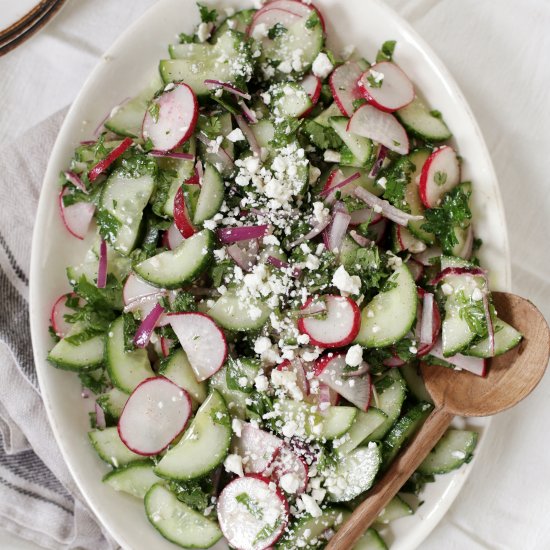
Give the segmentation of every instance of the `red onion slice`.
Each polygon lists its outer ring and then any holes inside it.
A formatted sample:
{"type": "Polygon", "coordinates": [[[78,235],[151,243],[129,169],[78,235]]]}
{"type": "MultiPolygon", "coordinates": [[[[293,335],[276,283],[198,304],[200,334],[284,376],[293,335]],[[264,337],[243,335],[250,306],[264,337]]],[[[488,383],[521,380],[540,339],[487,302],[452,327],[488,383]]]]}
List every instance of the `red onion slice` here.
{"type": "Polygon", "coordinates": [[[106,421],[105,414],[103,410],[100,405],[96,402],[95,404],[96,426],[99,429],[105,429],[106,427],[106,421]]]}
{"type": "Polygon", "coordinates": [[[340,182],[328,188],[322,190],[320,193],[321,196],[327,196],[333,192],[356,180],[356,179],[360,178],[361,174],[357,172],[352,175],[346,178],[340,182]]]}
{"type": "Polygon", "coordinates": [[[227,252],[235,262],[240,268],[246,271],[250,270],[251,266],[252,266],[248,255],[236,242],[227,247],[227,252]]]}
{"type": "Polygon", "coordinates": [[[136,332],[133,340],[135,347],[142,348],[146,347],[149,342],[154,329],[155,329],[157,322],[164,312],[164,308],[158,303],[156,305],[141,323],[136,332]]]}
{"type": "Polygon", "coordinates": [[[484,310],[487,324],[490,352],[492,356],[494,356],[495,350],[495,334],[494,327],[490,311],[489,302],[487,292],[483,292],[483,302],[484,310]]]}
{"type": "Polygon", "coordinates": [[[250,101],[251,97],[250,94],[244,92],[240,90],[231,84],[229,83],[211,79],[207,79],[203,81],[207,88],[211,90],[214,89],[221,88],[228,92],[245,99],[250,101]]]}
{"type": "Polygon", "coordinates": [[[301,317],[311,316],[326,312],[327,308],[325,301],[317,301],[313,300],[307,307],[296,311],[294,313],[296,316],[301,317]]]}
{"type": "Polygon", "coordinates": [[[487,273],[484,269],[477,267],[448,267],[443,270],[434,278],[429,282],[429,286],[435,286],[447,277],[451,276],[469,274],[469,275],[482,277],[486,279],[487,273]]]}
{"type": "Polygon", "coordinates": [[[65,171],[64,174],[65,178],[76,187],[80,190],[86,194],[88,194],[89,193],[81,179],[78,175],[71,171],[65,171]]]}
{"type": "Polygon", "coordinates": [[[246,226],[231,228],[224,228],[217,231],[218,238],[222,243],[227,244],[246,240],[262,238],[268,232],[268,224],[263,225],[251,226],[246,226]]]}
{"type": "Polygon", "coordinates": [[[354,230],[353,229],[350,233],[351,238],[358,244],[363,247],[368,247],[372,245],[373,241],[359,234],[354,230]]]}
{"type": "Polygon", "coordinates": [[[369,178],[374,179],[377,175],[382,167],[388,152],[388,148],[381,144],[380,145],[378,151],[376,160],[368,176],[369,178]]]}
{"type": "MultiPolygon", "coordinates": [[[[288,269],[291,267],[289,263],[281,260],[280,259],[270,255],[267,259],[268,263],[279,269],[288,269]]],[[[299,277],[301,273],[301,269],[295,267],[290,274],[294,277],[299,277]]]]}
{"type": "Polygon", "coordinates": [[[430,293],[426,292],[423,296],[422,312],[420,330],[420,344],[431,344],[433,340],[433,311],[434,295],[430,293]]]}
{"type": "Polygon", "coordinates": [[[333,217],[331,224],[325,231],[327,248],[331,251],[335,250],[339,250],[341,246],[349,225],[351,217],[348,213],[341,211],[336,211],[333,217]]]}
{"type": "Polygon", "coordinates": [[[242,110],[244,115],[250,123],[254,124],[258,122],[257,116],[256,115],[253,110],[249,108],[243,100],[239,100],[238,103],[242,110]]]}
{"type": "Polygon", "coordinates": [[[202,185],[202,180],[204,175],[204,171],[202,161],[198,160],[195,166],[195,170],[198,178],[197,184],[202,185]]]}
{"type": "Polygon", "coordinates": [[[245,137],[249,143],[251,150],[256,157],[260,157],[261,153],[261,150],[259,145],[254,134],[248,124],[241,115],[235,115],[235,119],[239,127],[243,133],[245,137]]]}
{"type": "Polygon", "coordinates": [[[362,200],[370,206],[376,211],[378,210],[386,218],[402,226],[407,226],[409,221],[425,219],[423,216],[412,215],[398,209],[385,200],[378,197],[361,187],[357,187],[354,192],[355,196],[362,200]]]}
{"type": "Polygon", "coordinates": [[[147,154],[152,157],[165,158],[194,161],[195,160],[195,156],[189,153],[179,152],[166,151],[154,150],[150,150],[147,154]]]}
{"type": "Polygon", "coordinates": [[[83,387],[81,391],[81,398],[86,399],[90,398],[92,394],[91,390],[88,388],[83,387]]]}
{"type": "Polygon", "coordinates": [[[102,239],[100,246],[100,253],[98,270],[97,281],[97,288],[105,288],[107,279],[107,245],[106,241],[102,239]]]}

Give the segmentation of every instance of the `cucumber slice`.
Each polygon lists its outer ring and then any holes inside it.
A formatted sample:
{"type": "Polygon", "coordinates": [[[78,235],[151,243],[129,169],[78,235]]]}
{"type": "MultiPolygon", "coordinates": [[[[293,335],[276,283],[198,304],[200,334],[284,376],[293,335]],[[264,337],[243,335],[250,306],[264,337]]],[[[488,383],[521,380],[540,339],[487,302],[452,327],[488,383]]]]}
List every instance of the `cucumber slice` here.
{"type": "Polygon", "coordinates": [[[115,387],[104,394],[98,396],[96,401],[103,410],[107,418],[114,422],[117,422],[128,399],[128,394],[115,387]]]}
{"type": "Polygon", "coordinates": [[[405,443],[418,431],[433,409],[433,405],[422,401],[411,409],[395,423],[385,438],[382,445],[382,452],[384,467],[388,467],[405,443]]]}
{"type": "Polygon", "coordinates": [[[213,390],[198,410],[191,424],[178,444],[170,449],[155,468],[155,473],[164,478],[180,480],[184,481],[201,477],[216,468],[225,458],[228,452],[232,433],[231,426],[231,418],[224,400],[219,391],[213,390]]]}
{"type": "Polygon", "coordinates": [[[333,442],[333,446],[338,455],[344,455],[349,453],[364,442],[369,436],[387,420],[388,416],[380,410],[371,406],[367,412],[359,411],[350,428],[340,439],[333,442]]]}
{"type": "Polygon", "coordinates": [[[419,401],[423,401],[434,404],[430,395],[426,389],[425,385],[416,365],[412,364],[408,364],[403,366],[399,369],[406,382],[409,389],[414,397],[419,401]]]}
{"type": "Polygon", "coordinates": [[[255,124],[251,126],[253,132],[260,147],[269,148],[270,143],[273,139],[275,135],[275,128],[272,122],[266,119],[262,119],[255,124]]]}
{"type": "Polygon", "coordinates": [[[194,401],[194,405],[203,403],[207,397],[207,384],[204,382],[198,382],[195,376],[184,350],[179,348],[163,361],[159,369],[159,374],[167,378],[188,392],[194,401]]]}
{"type": "Polygon", "coordinates": [[[259,299],[253,301],[250,305],[243,303],[242,299],[238,297],[236,290],[228,290],[224,295],[220,297],[208,312],[208,315],[219,325],[223,328],[234,331],[251,331],[256,330],[262,327],[268,319],[271,312],[270,308],[263,302],[259,299]],[[253,308],[256,313],[256,307],[259,311],[259,316],[252,316],[250,312],[253,308]]]}
{"type": "Polygon", "coordinates": [[[388,547],[377,531],[373,528],[369,528],[362,536],[355,545],[352,550],[388,550],[388,547]]]}
{"type": "Polygon", "coordinates": [[[388,280],[396,285],[386,292],[382,292],[375,296],[371,302],[362,310],[360,330],[355,342],[367,348],[382,347],[393,344],[404,337],[412,327],[416,317],[417,309],[417,292],[415,283],[406,265],[402,264],[388,280]]]}
{"type": "Polygon", "coordinates": [[[211,261],[214,244],[214,234],[209,230],[205,229],[182,242],[176,249],[164,252],[143,261],[135,266],[134,270],[141,278],[155,286],[170,289],[180,288],[184,284],[193,280],[205,271],[211,261]]]}
{"type": "Polygon", "coordinates": [[[149,489],[156,483],[162,480],[154,474],[153,470],[154,462],[147,460],[133,462],[106,474],[103,478],[103,482],[109,485],[115,490],[127,493],[138,498],[144,498],[149,489]]]}
{"type": "Polygon", "coordinates": [[[360,411],[356,407],[342,406],[331,406],[326,412],[323,421],[321,436],[328,440],[332,440],[341,436],[350,430],[357,416],[360,411]]]}
{"type": "Polygon", "coordinates": [[[376,524],[382,525],[386,525],[393,521],[414,514],[413,510],[410,505],[406,502],[398,495],[395,495],[392,499],[381,512],[375,521],[376,524]]]}
{"type": "Polygon", "coordinates": [[[426,106],[421,99],[417,96],[411,103],[395,112],[395,114],[408,132],[429,142],[440,142],[451,138],[452,134],[443,120],[440,114],[437,115],[426,106]]]}
{"type": "Polygon", "coordinates": [[[422,463],[419,467],[417,471],[425,475],[443,474],[459,468],[463,464],[470,461],[477,443],[478,435],[476,432],[465,430],[449,429],[422,463]]]}
{"type": "Polygon", "coordinates": [[[494,318],[493,322],[495,334],[494,349],[494,355],[492,355],[488,336],[461,353],[466,355],[483,358],[489,358],[495,356],[501,355],[518,345],[523,337],[517,330],[499,318],[494,318]]]}
{"type": "MultiPolygon", "coordinates": [[[[177,159],[159,158],[157,161],[160,168],[177,172],[177,177],[173,180],[167,195],[166,201],[163,207],[164,214],[169,217],[173,217],[174,213],[174,202],[175,196],[182,183],[191,178],[195,173],[195,165],[194,161],[177,159]]],[[[196,154],[196,141],[195,137],[191,137],[183,146],[184,151],[194,155],[196,154]]]]}
{"type": "Polygon", "coordinates": [[[294,522],[286,531],[283,537],[276,545],[276,550],[294,550],[297,548],[316,548],[320,542],[324,542],[324,534],[327,530],[339,527],[342,523],[347,512],[347,510],[335,507],[328,507],[322,511],[322,515],[318,517],[314,517],[307,515],[294,522]]]}
{"type": "Polygon", "coordinates": [[[109,241],[113,248],[122,254],[128,255],[136,245],[139,236],[144,209],[147,205],[155,187],[155,177],[149,173],[136,177],[131,177],[125,169],[114,170],[105,183],[101,193],[98,212],[98,222],[102,235],[109,241]]]}
{"type": "Polygon", "coordinates": [[[351,267],[355,263],[357,251],[361,248],[349,235],[345,235],[339,250],[339,257],[340,263],[346,267],[351,267]]]}
{"type": "Polygon", "coordinates": [[[217,169],[210,163],[206,163],[202,180],[202,185],[194,213],[193,224],[196,226],[213,217],[219,211],[224,199],[224,184],[221,176],[217,169]]]}
{"type": "Polygon", "coordinates": [[[94,370],[103,365],[104,358],[105,338],[103,335],[96,336],[77,345],[74,345],[67,341],[67,338],[78,335],[85,329],[80,323],[76,323],[71,329],[67,336],[59,341],[53,348],[48,355],[48,361],[57,368],[74,371],[87,371],[94,370]]]}
{"type": "MultiPolygon", "coordinates": [[[[415,165],[415,170],[411,175],[410,180],[405,189],[405,201],[409,207],[411,215],[424,215],[424,207],[420,199],[418,182],[424,164],[431,153],[430,149],[424,148],[415,150],[406,157],[415,165]]],[[[413,220],[409,222],[407,227],[414,236],[427,244],[432,245],[435,241],[435,235],[424,230],[422,227],[426,222],[425,218],[422,220],[413,220]]]]}
{"type": "Polygon", "coordinates": [[[336,103],[337,102],[333,102],[330,106],[318,115],[313,121],[322,126],[327,128],[331,127],[330,120],[333,117],[341,117],[342,113],[336,103]]]}
{"type": "Polygon", "coordinates": [[[312,107],[311,99],[304,89],[300,84],[292,82],[288,82],[272,88],[273,100],[273,111],[276,117],[284,117],[297,118],[301,116],[312,107]]]}
{"type": "Polygon", "coordinates": [[[164,538],[184,548],[209,548],[222,538],[222,533],[217,523],[208,519],[201,513],[194,510],[182,502],[162,484],[155,484],[146,494],[144,500],[146,514],[148,519],[164,538]]]}
{"type": "MultiPolygon", "coordinates": [[[[483,291],[485,282],[483,277],[466,274],[448,276],[444,282],[452,287],[453,291],[447,298],[445,304],[445,314],[442,325],[442,340],[444,356],[449,357],[464,350],[470,346],[477,336],[476,332],[471,328],[464,316],[464,310],[469,307],[482,308],[482,302],[473,300],[474,290],[483,291]]],[[[442,271],[448,267],[476,267],[463,260],[446,256],[441,259],[442,271]]]]}
{"type": "Polygon", "coordinates": [[[369,489],[373,484],[377,473],[381,466],[382,458],[380,446],[372,442],[364,447],[358,447],[348,454],[343,456],[328,475],[325,483],[328,499],[334,502],[343,502],[351,500],[369,489]],[[338,483],[342,478],[345,482],[345,488],[341,488],[342,482],[338,483]]]}
{"type": "Polygon", "coordinates": [[[171,48],[170,55],[178,55],[178,59],[160,60],[159,70],[164,83],[183,81],[191,87],[197,96],[206,97],[210,95],[210,90],[203,82],[209,79],[232,83],[236,83],[244,78],[246,81],[251,75],[253,66],[249,47],[242,34],[233,30],[229,30],[220,37],[215,44],[183,44],[171,48]]]}
{"type": "Polygon", "coordinates": [[[349,119],[347,117],[339,116],[329,118],[329,124],[335,131],[357,160],[360,167],[362,167],[372,163],[374,150],[373,143],[370,139],[350,133],[346,130],[349,119]]]}
{"type": "Polygon", "coordinates": [[[92,445],[101,459],[117,468],[138,460],[143,461],[143,456],[134,453],[127,448],[122,441],[119,436],[117,427],[112,427],[102,430],[93,430],[87,433],[92,445]]]}
{"type": "Polygon", "coordinates": [[[373,441],[382,439],[400,415],[402,407],[406,397],[407,387],[398,369],[390,369],[384,377],[376,381],[374,388],[374,403],[388,418],[372,433],[367,437],[366,441],[373,441]]]}
{"type": "Polygon", "coordinates": [[[233,15],[224,20],[214,33],[211,41],[216,42],[222,35],[230,30],[234,30],[245,34],[252,21],[252,19],[257,10],[253,9],[246,9],[237,12],[233,15]]]}
{"type": "Polygon", "coordinates": [[[108,373],[113,385],[123,392],[130,394],[143,380],[155,376],[150,364],[146,349],[137,349],[126,353],[124,347],[124,324],[122,315],[114,321],[110,326],[106,341],[105,352],[105,359],[108,373]]]}
{"type": "Polygon", "coordinates": [[[105,128],[119,135],[135,138],[141,137],[141,130],[144,117],[149,103],[155,94],[163,85],[160,75],[157,73],[145,89],[136,96],[114,110],[114,111],[104,124],[105,128]]]}
{"type": "Polygon", "coordinates": [[[355,167],[341,166],[340,168],[345,177],[349,177],[356,173],[360,173],[360,177],[353,182],[353,184],[362,187],[377,196],[381,196],[385,190],[381,186],[376,184],[374,179],[369,178],[369,169],[364,169],[355,167]]]}

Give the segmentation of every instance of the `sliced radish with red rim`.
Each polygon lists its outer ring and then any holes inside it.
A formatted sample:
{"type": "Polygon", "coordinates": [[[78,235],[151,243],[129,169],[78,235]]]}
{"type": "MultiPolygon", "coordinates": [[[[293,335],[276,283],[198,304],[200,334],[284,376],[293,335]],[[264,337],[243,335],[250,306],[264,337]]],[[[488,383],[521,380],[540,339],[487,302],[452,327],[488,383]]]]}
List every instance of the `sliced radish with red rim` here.
{"type": "Polygon", "coordinates": [[[336,199],[336,192],[339,191],[341,196],[344,197],[352,195],[357,185],[356,180],[360,178],[360,173],[357,172],[348,177],[344,175],[340,169],[335,169],[330,174],[320,194],[324,199],[327,204],[332,204],[336,199]]]}
{"type": "Polygon", "coordinates": [[[172,313],[167,315],[168,320],[187,356],[193,370],[199,382],[206,380],[218,371],[223,365],[227,357],[227,342],[223,332],[209,316],[201,313],[186,312],[184,313],[172,313]]]}
{"type": "Polygon", "coordinates": [[[95,205],[90,202],[78,202],[64,207],[63,197],[69,192],[66,189],[61,191],[58,197],[58,201],[62,220],[66,228],[72,235],[81,240],[83,240],[87,233],[95,212],[95,205]]]}
{"type": "Polygon", "coordinates": [[[119,158],[133,143],[132,139],[127,137],[116,147],[108,154],[106,158],[98,162],[88,173],[88,178],[90,182],[93,182],[119,158]]]}
{"type": "MultiPolygon", "coordinates": [[[[327,307],[322,319],[318,319],[314,317],[307,317],[298,319],[298,328],[301,334],[307,334],[310,338],[309,344],[324,348],[336,348],[345,346],[351,343],[358,334],[360,326],[360,311],[356,303],[351,298],[333,295],[326,295],[316,299],[324,301],[327,307]]],[[[302,309],[307,308],[315,299],[311,297],[304,305],[302,309]]]]}
{"type": "Polygon", "coordinates": [[[370,373],[366,373],[360,376],[350,376],[347,372],[350,368],[346,363],[346,353],[328,353],[320,358],[316,364],[315,373],[318,379],[361,410],[366,411],[370,405],[371,387],[370,373]]]}
{"type": "Polygon", "coordinates": [[[194,235],[196,231],[191,221],[182,187],[180,187],[176,193],[174,200],[174,223],[184,239],[189,238],[194,235]]]}
{"type": "Polygon", "coordinates": [[[50,316],[50,323],[57,336],[61,338],[67,335],[73,325],[65,320],[65,315],[69,315],[74,314],[75,310],[67,306],[66,303],[69,298],[75,298],[76,294],[72,293],[68,293],[59,297],[55,302],[52,308],[50,316]]]}
{"type": "Polygon", "coordinates": [[[424,265],[416,260],[411,258],[406,262],[407,266],[412,275],[415,282],[418,282],[422,277],[424,273],[424,265]]]}
{"type": "Polygon", "coordinates": [[[408,77],[396,64],[387,61],[374,64],[361,76],[358,83],[364,96],[370,104],[383,111],[392,112],[404,107],[413,101],[415,94],[413,85],[408,77]]]}
{"type": "Polygon", "coordinates": [[[289,371],[295,373],[296,377],[296,383],[298,387],[304,396],[309,395],[310,391],[309,382],[307,378],[306,371],[303,362],[299,357],[291,361],[287,360],[277,366],[277,370],[282,371],[289,371]]]}
{"type": "Polygon", "coordinates": [[[144,456],[153,456],[167,448],[185,429],[192,413],[192,402],[188,393],[168,379],[163,377],[153,377],[145,380],[139,384],[127,400],[118,423],[118,432],[122,441],[131,451],[144,456]]]}
{"type": "Polygon", "coordinates": [[[339,210],[335,212],[333,217],[329,225],[325,230],[323,236],[324,242],[327,249],[334,252],[340,250],[342,244],[351,220],[350,214],[346,211],[339,210]]]}
{"type": "Polygon", "coordinates": [[[435,150],[425,162],[420,176],[419,189],[420,198],[425,207],[429,208],[433,208],[439,205],[444,195],[450,191],[460,183],[460,164],[456,153],[452,147],[448,146],[444,146],[435,150]]]}
{"type": "Polygon", "coordinates": [[[301,118],[307,116],[318,102],[321,94],[322,87],[322,83],[320,79],[316,76],[312,74],[309,74],[299,83],[308,95],[311,101],[311,107],[305,112],[301,116],[301,118]]]}
{"type": "Polygon", "coordinates": [[[128,305],[143,298],[151,296],[157,296],[164,292],[160,289],[153,286],[143,280],[133,273],[130,273],[127,278],[122,291],[124,305],[128,305]]]}
{"type": "Polygon", "coordinates": [[[254,426],[246,422],[241,429],[241,435],[234,438],[233,451],[238,454],[243,458],[243,470],[248,473],[263,474],[272,464],[280,448],[283,444],[282,440],[270,433],[254,426]]]}
{"type": "Polygon", "coordinates": [[[217,511],[220,527],[226,539],[231,546],[240,550],[263,550],[269,548],[277,542],[284,532],[288,521],[288,503],[282,492],[268,479],[258,475],[248,475],[236,479],[229,483],[220,494],[217,505],[217,511]]]}
{"type": "Polygon", "coordinates": [[[388,222],[385,218],[381,218],[380,220],[369,225],[369,232],[373,234],[373,237],[376,244],[380,244],[385,236],[386,230],[388,226],[388,222]]]}
{"type": "Polygon", "coordinates": [[[308,480],[308,467],[306,461],[291,450],[290,447],[285,444],[280,447],[271,467],[272,473],[272,478],[286,494],[300,494],[306,491],[308,480]]]}
{"type": "Polygon", "coordinates": [[[485,377],[487,373],[487,360],[470,356],[466,356],[459,353],[447,358],[443,355],[441,338],[439,338],[434,346],[430,351],[430,355],[448,363],[460,370],[466,370],[478,376],[485,377]]]}
{"type": "Polygon", "coordinates": [[[440,247],[434,246],[428,248],[421,253],[415,254],[413,259],[421,264],[426,267],[430,267],[439,261],[442,255],[442,251],[440,247]]]}
{"type": "Polygon", "coordinates": [[[175,343],[175,341],[169,338],[162,336],[161,335],[160,342],[161,350],[163,357],[168,357],[171,351],[171,349],[175,343]]]}
{"type": "Polygon", "coordinates": [[[278,24],[283,25],[287,29],[302,19],[301,15],[287,9],[277,8],[269,4],[254,14],[252,22],[247,32],[249,36],[256,38],[255,34],[258,34],[258,39],[265,38],[265,32],[278,24]],[[265,28],[259,27],[264,24],[265,28]]]}
{"type": "Polygon", "coordinates": [[[172,250],[178,247],[185,239],[174,222],[169,228],[163,235],[163,242],[168,249],[172,250]]]}
{"type": "Polygon", "coordinates": [[[157,151],[169,151],[183,144],[193,133],[198,117],[199,106],[193,90],[185,83],[176,83],[172,89],[164,92],[153,100],[146,112],[143,122],[142,133],[144,140],[150,140],[157,151]]]}
{"type": "Polygon", "coordinates": [[[348,61],[334,70],[329,78],[329,84],[335,101],[342,114],[346,116],[351,117],[355,111],[354,104],[356,100],[362,99],[362,92],[358,85],[358,81],[363,73],[362,69],[358,63],[354,61],[348,61]]]}

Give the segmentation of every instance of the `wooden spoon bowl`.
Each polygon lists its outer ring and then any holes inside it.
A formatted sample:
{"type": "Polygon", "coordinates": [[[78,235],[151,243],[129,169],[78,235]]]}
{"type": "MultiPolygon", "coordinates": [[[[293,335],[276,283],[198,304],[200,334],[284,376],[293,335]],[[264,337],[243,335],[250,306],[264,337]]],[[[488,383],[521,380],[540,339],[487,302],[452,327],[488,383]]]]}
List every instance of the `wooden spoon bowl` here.
{"type": "Polygon", "coordinates": [[[466,416],[489,416],[510,408],[526,397],[536,386],[544,375],[550,355],[550,330],[542,314],[530,301],[508,293],[494,292],[492,296],[499,316],[523,334],[524,338],[518,346],[505,354],[490,360],[487,377],[480,377],[465,371],[459,372],[446,367],[423,365],[422,373],[426,387],[434,401],[435,409],[411,440],[409,444],[397,457],[382,477],[369,492],[369,496],[358,506],[349,519],[338,531],[328,544],[327,550],[350,550],[383,509],[418,467],[448,428],[455,415],[466,416]]]}

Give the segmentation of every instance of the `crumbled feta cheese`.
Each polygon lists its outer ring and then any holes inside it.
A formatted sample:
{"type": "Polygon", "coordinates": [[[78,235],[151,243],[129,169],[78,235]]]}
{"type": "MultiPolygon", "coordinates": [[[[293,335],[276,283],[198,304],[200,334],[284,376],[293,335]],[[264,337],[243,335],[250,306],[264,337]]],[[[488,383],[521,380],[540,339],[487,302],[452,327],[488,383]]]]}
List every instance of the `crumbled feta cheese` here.
{"type": "Polygon", "coordinates": [[[367,83],[368,87],[373,87],[371,80],[375,81],[374,82],[376,87],[378,87],[382,83],[384,78],[384,74],[372,69],[369,72],[369,76],[373,78],[371,79],[372,80],[367,79],[367,83]]]}
{"type": "Polygon", "coordinates": [[[267,391],[267,390],[269,386],[268,380],[266,376],[262,374],[259,375],[254,378],[254,382],[255,386],[258,391],[263,392],[267,391]]]}
{"type": "Polygon", "coordinates": [[[473,290],[472,295],[472,300],[477,301],[481,301],[483,298],[483,294],[481,290],[477,287],[473,290]]]}
{"type": "Polygon", "coordinates": [[[298,490],[300,486],[300,479],[296,474],[292,473],[285,473],[279,480],[279,484],[282,489],[287,493],[291,494],[295,494],[298,490]]]}
{"type": "Polygon", "coordinates": [[[332,284],[339,289],[341,293],[359,294],[361,286],[361,280],[359,276],[350,276],[342,264],[335,272],[332,279],[332,284]]]}
{"type": "Polygon", "coordinates": [[[302,501],[305,511],[313,517],[319,517],[322,515],[322,511],[316,501],[311,495],[303,494],[298,500],[302,501]]]}
{"type": "Polygon", "coordinates": [[[265,93],[261,93],[260,96],[265,105],[269,105],[271,101],[271,94],[268,92],[263,92],[265,93]]]}
{"type": "Polygon", "coordinates": [[[324,153],[324,158],[325,162],[328,162],[339,163],[341,159],[341,154],[338,152],[330,149],[326,149],[324,153]]]}
{"type": "Polygon", "coordinates": [[[241,437],[242,429],[243,424],[241,420],[237,418],[233,418],[232,421],[232,430],[235,434],[237,437],[241,437]]]}
{"type": "Polygon", "coordinates": [[[254,345],[254,349],[255,353],[260,354],[266,351],[270,348],[271,348],[272,344],[271,340],[268,337],[262,336],[258,338],[257,338],[254,345]]]}
{"type": "Polygon", "coordinates": [[[317,56],[314,61],[312,65],[312,70],[314,75],[322,79],[324,79],[330,74],[333,69],[333,65],[328,57],[326,53],[321,52],[317,56]]]}
{"type": "Polygon", "coordinates": [[[298,344],[305,345],[309,344],[310,338],[308,334],[300,334],[297,338],[297,340],[298,344]]]}
{"type": "Polygon", "coordinates": [[[347,352],[345,360],[347,365],[354,367],[358,367],[362,363],[363,359],[363,351],[362,347],[358,344],[357,344],[350,347],[347,352]]]}
{"type": "Polygon", "coordinates": [[[444,295],[449,296],[453,293],[454,290],[452,286],[448,283],[444,283],[441,287],[441,289],[444,295]]]}
{"type": "MultiPolygon", "coordinates": [[[[317,223],[324,223],[329,215],[329,210],[323,202],[318,201],[313,203],[313,215],[317,223]]],[[[316,252],[318,256],[320,252],[316,252]]]]}
{"type": "Polygon", "coordinates": [[[232,130],[226,137],[228,140],[234,143],[238,141],[242,141],[245,140],[245,136],[240,128],[235,128],[237,129],[232,130]]]}
{"type": "Polygon", "coordinates": [[[376,182],[378,185],[384,189],[386,189],[387,179],[386,177],[380,177],[376,182]]]}
{"type": "Polygon", "coordinates": [[[244,475],[241,456],[234,454],[229,454],[226,458],[224,462],[224,467],[227,472],[233,473],[239,476],[239,477],[243,477],[244,475]]]}
{"type": "Polygon", "coordinates": [[[211,23],[205,23],[203,22],[198,26],[197,33],[196,33],[198,38],[201,43],[206,41],[210,37],[212,29],[213,29],[213,24],[211,23]]]}

